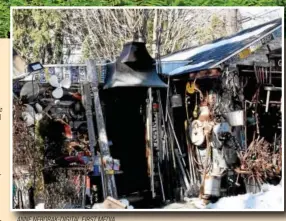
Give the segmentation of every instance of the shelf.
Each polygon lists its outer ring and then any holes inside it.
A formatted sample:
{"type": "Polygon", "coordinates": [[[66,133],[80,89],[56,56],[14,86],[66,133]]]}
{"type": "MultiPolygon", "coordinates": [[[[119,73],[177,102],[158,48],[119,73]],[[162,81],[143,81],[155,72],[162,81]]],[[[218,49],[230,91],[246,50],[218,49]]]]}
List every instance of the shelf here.
{"type": "Polygon", "coordinates": [[[268,91],[281,91],[282,89],[282,87],[277,87],[269,86],[265,86],[264,89],[268,91]]]}

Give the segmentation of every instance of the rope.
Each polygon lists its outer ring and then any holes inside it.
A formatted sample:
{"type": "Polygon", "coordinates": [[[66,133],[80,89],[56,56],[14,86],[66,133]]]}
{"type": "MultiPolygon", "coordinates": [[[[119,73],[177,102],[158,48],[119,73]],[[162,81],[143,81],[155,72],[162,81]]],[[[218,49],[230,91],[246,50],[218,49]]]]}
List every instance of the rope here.
{"type": "MultiPolygon", "coordinates": [[[[198,161],[194,155],[193,153],[192,155],[192,159],[195,163],[197,166],[197,170],[199,173],[203,173],[206,170],[208,172],[210,171],[212,164],[211,166],[211,161],[209,157],[207,157],[206,162],[204,167],[203,164],[199,162],[198,161]],[[202,169],[198,168],[200,167],[204,168],[202,169]]],[[[187,119],[187,123],[188,125],[190,121],[188,110],[188,106],[187,101],[188,101],[187,94],[187,87],[185,90],[185,107],[187,119]]],[[[188,134],[187,129],[187,125],[185,126],[186,132],[186,136],[188,136],[188,134]]],[[[202,94],[202,93],[199,89],[199,93],[202,94]]],[[[189,143],[188,141],[188,137],[187,138],[187,143],[189,143]]],[[[194,81],[195,84],[196,80],[196,78],[194,81]]],[[[197,88],[196,86],[196,90],[198,90],[197,88]]],[[[191,147],[191,151],[193,151],[192,149],[191,147]]],[[[207,144],[208,146],[208,141],[207,144]]]]}

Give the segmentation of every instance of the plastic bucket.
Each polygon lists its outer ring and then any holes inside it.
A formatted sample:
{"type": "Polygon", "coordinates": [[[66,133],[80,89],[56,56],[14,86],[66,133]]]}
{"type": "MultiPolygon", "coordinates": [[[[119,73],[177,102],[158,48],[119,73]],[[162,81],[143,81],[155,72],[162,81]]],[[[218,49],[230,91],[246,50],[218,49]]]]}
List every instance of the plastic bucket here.
{"type": "Polygon", "coordinates": [[[226,118],[228,122],[231,126],[243,126],[244,124],[244,111],[242,110],[237,110],[239,111],[228,112],[230,113],[225,113],[226,118]]]}

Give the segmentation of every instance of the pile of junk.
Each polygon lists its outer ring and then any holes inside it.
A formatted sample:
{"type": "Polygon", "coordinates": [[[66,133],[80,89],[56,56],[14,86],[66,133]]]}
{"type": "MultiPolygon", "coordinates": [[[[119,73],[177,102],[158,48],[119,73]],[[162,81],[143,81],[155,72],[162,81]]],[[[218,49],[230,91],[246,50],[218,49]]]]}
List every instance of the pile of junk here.
{"type": "MultiPolygon", "coordinates": [[[[167,113],[171,113],[170,122],[175,122],[174,131],[166,136],[175,141],[171,150],[175,156],[172,160],[176,166],[181,178],[181,200],[184,196],[191,197],[199,197],[207,202],[216,201],[219,197],[230,196],[250,192],[255,193],[261,191],[261,185],[266,182],[278,185],[281,179],[282,160],[281,131],[281,88],[259,83],[252,84],[246,83],[242,79],[239,71],[226,68],[222,69],[212,69],[190,74],[186,77],[170,79],[169,95],[170,103],[167,113]],[[278,90],[278,100],[271,102],[271,108],[268,101],[264,102],[268,94],[262,89],[271,87],[278,90]],[[247,87],[252,87],[256,85],[255,94],[249,94],[247,87]],[[248,96],[252,100],[247,100],[248,96]]],[[[173,145],[171,140],[168,145],[173,145]]]]}
{"type": "Polygon", "coordinates": [[[227,66],[201,70],[187,74],[170,76],[160,72],[162,68],[160,62],[156,63],[148,54],[145,44],[141,42],[133,42],[125,45],[123,51],[115,64],[109,67],[102,92],[102,97],[106,118],[108,136],[114,144],[110,149],[112,155],[120,160],[123,173],[130,178],[119,177],[116,181],[118,193],[122,192],[124,196],[127,192],[121,189],[121,185],[130,190],[134,187],[134,192],[147,189],[151,204],[155,207],[174,201],[181,201],[186,197],[198,197],[208,202],[212,202],[221,197],[260,191],[263,183],[277,184],[281,181],[282,169],[281,120],[281,65],[281,54],[273,60],[270,54],[275,54],[276,49],[269,53],[269,64],[263,65],[255,63],[251,66],[227,66]],[[144,148],[147,159],[142,158],[144,148]],[[272,91],[270,101],[269,91],[272,91]],[[143,166],[147,161],[147,168],[143,166]]]}
{"type": "MultiPolygon", "coordinates": [[[[55,160],[49,162],[60,164],[68,168],[75,164],[78,169],[81,164],[84,177],[83,186],[83,207],[91,208],[108,199],[127,199],[127,204],[135,208],[158,208],[175,201],[181,201],[186,197],[198,197],[208,202],[213,202],[221,197],[259,191],[263,183],[277,184],[281,181],[282,171],[281,114],[282,88],[281,71],[281,50],[274,50],[269,53],[269,63],[264,65],[259,64],[249,65],[222,66],[200,70],[180,75],[165,75],[162,71],[162,64],[150,56],[144,42],[132,42],[124,45],[123,51],[114,63],[106,63],[104,71],[98,73],[93,62],[87,62],[87,72],[95,81],[73,84],[64,79],[60,84],[56,77],[50,77],[49,84],[39,84],[35,87],[33,82],[27,87],[40,94],[48,88],[52,96],[33,97],[33,103],[39,102],[37,113],[30,117],[31,125],[40,117],[63,126],[58,131],[54,131],[50,141],[59,137],[54,133],[62,133],[65,138],[63,145],[74,152],[81,152],[83,155],[62,156],[56,155],[48,158],[55,160]],[[105,75],[102,82],[93,76],[105,75]]],[[[62,149],[54,144],[56,150],[62,149]]],[[[25,110],[27,116],[29,111],[25,110]]]]}

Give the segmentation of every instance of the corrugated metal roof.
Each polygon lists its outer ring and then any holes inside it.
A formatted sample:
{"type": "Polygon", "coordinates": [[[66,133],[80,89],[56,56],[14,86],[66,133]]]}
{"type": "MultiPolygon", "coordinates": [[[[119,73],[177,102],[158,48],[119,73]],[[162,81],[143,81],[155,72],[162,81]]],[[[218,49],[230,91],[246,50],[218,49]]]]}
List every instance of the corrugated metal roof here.
{"type": "Polygon", "coordinates": [[[282,24],[282,19],[277,19],[270,22],[247,29],[243,30],[236,34],[231,36],[218,39],[210,43],[193,48],[187,49],[162,57],[161,61],[162,67],[162,73],[168,75],[178,75],[209,69],[217,66],[224,62],[227,63],[233,62],[236,60],[243,59],[273,39],[281,36],[282,24]]]}

